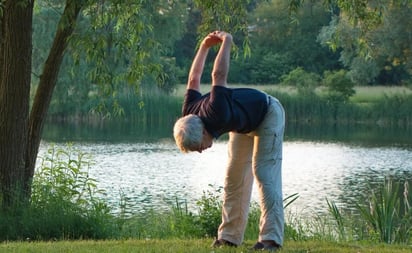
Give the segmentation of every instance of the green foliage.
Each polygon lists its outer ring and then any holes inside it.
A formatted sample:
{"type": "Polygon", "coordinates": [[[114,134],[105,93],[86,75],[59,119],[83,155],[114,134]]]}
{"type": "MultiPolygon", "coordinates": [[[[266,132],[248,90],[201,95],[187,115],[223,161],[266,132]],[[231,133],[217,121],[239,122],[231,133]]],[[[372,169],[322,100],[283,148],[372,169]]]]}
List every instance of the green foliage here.
{"type": "MultiPolygon", "coordinates": [[[[320,2],[280,1],[195,1],[195,4],[182,1],[128,1],[120,3],[116,1],[107,1],[96,3],[88,2],[79,18],[76,32],[71,38],[53,97],[50,112],[56,116],[64,117],[69,111],[84,115],[91,111],[98,112],[103,116],[126,116],[125,111],[120,100],[125,90],[137,92],[145,82],[153,86],[157,85],[168,92],[172,92],[176,84],[184,82],[194,52],[196,35],[202,36],[212,29],[227,29],[235,34],[236,44],[250,44],[250,49],[239,47],[240,51],[247,55],[252,52],[248,58],[238,57],[232,61],[230,77],[230,82],[241,83],[278,83],[283,76],[299,66],[309,72],[321,74],[326,70],[332,71],[342,68],[337,57],[341,51],[341,61],[348,69],[348,74],[354,82],[372,83],[376,80],[399,83],[408,79],[409,45],[407,28],[410,21],[408,9],[410,5],[403,6],[399,1],[382,13],[383,24],[371,30],[367,41],[361,36],[361,32],[344,19],[336,17],[331,21],[331,15],[320,2]],[[379,50],[370,51],[372,41],[377,46],[379,50]],[[326,45],[336,48],[335,53],[321,45],[326,45]],[[198,24],[202,25],[198,32],[197,28],[198,24]],[[402,11],[402,15],[397,15],[398,11],[402,11]],[[128,8],[121,8],[125,4],[128,8]]],[[[33,75],[36,81],[41,74],[44,60],[47,56],[63,4],[58,1],[36,1],[33,38],[33,75]]],[[[354,3],[353,8],[357,10],[367,7],[354,3]]],[[[330,5],[332,13],[336,14],[336,6],[330,5]]],[[[343,10],[348,9],[351,5],[343,5],[343,10]]],[[[205,76],[209,75],[209,70],[205,70],[205,76]]]]}
{"type": "Polygon", "coordinates": [[[342,213],[338,208],[334,202],[327,200],[329,208],[329,212],[336,223],[336,228],[340,240],[347,240],[350,238],[357,238],[357,240],[363,240],[376,241],[391,244],[397,243],[404,244],[408,244],[412,239],[412,209],[410,205],[412,199],[409,194],[410,189],[408,182],[405,182],[402,190],[400,184],[392,182],[391,179],[385,179],[385,183],[381,185],[376,189],[371,190],[369,201],[365,204],[360,204],[364,202],[359,198],[355,204],[357,213],[353,214],[342,213]]]}
{"type": "MultiPolygon", "coordinates": [[[[76,111],[80,113],[87,113],[93,105],[93,111],[98,111],[105,115],[123,115],[123,111],[118,100],[123,90],[132,87],[134,91],[138,91],[143,80],[148,80],[168,92],[172,91],[177,82],[176,76],[175,59],[171,57],[174,44],[182,35],[187,16],[186,1],[172,1],[158,0],[156,1],[120,1],[86,2],[77,23],[77,28],[70,41],[61,69],[58,81],[51,104],[51,113],[64,114],[68,111],[76,111]]],[[[39,77],[52,42],[63,5],[54,1],[37,1],[34,22],[33,76],[39,77]]]]}
{"type": "MultiPolygon", "coordinates": [[[[264,2],[258,5],[255,11],[250,13],[251,30],[252,54],[250,58],[241,65],[243,68],[239,70],[232,76],[235,82],[258,83],[278,83],[283,75],[287,74],[295,68],[300,67],[310,72],[320,74],[327,69],[335,69],[339,67],[337,56],[339,55],[331,51],[317,42],[317,36],[321,27],[327,25],[330,19],[330,14],[326,12],[322,5],[314,1],[305,2],[293,16],[287,11],[289,2],[285,1],[276,0],[274,1],[264,2]],[[243,81],[243,75],[248,75],[247,81],[243,81]]],[[[235,66],[239,61],[235,61],[231,64],[235,66]]],[[[233,73],[233,67],[230,72],[233,73]]]]}
{"type": "Polygon", "coordinates": [[[348,101],[351,96],[355,94],[354,84],[347,76],[345,70],[341,70],[333,72],[329,71],[325,71],[322,82],[327,88],[327,98],[334,103],[340,102],[344,103],[348,101]]]}
{"type": "Polygon", "coordinates": [[[300,94],[305,95],[309,94],[313,94],[316,87],[318,86],[320,78],[319,75],[305,71],[303,68],[299,67],[290,72],[286,75],[283,75],[281,79],[282,80],[282,84],[291,86],[296,87],[299,93],[300,94]]]}
{"type": "Polygon", "coordinates": [[[89,177],[89,169],[92,164],[91,159],[88,155],[81,153],[70,146],[65,149],[58,149],[51,146],[44,157],[39,159],[41,160],[39,165],[41,169],[37,170],[34,177],[32,185],[33,188],[31,204],[35,207],[42,207],[50,203],[55,202],[72,203],[80,208],[87,208],[94,205],[94,195],[104,193],[97,188],[96,181],[89,177]]]}
{"type": "Polygon", "coordinates": [[[91,163],[90,157],[70,146],[65,149],[52,146],[41,160],[32,183],[32,196],[30,206],[26,207],[16,206],[14,211],[5,213],[0,216],[0,240],[34,240],[94,238],[99,239],[111,237],[117,231],[115,220],[110,213],[110,209],[100,197],[104,192],[97,188],[96,181],[89,177],[88,170],[91,163]]]}
{"type": "Polygon", "coordinates": [[[156,239],[185,238],[199,238],[205,236],[202,233],[201,227],[196,223],[197,216],[189,211],[185,201],[181,201],[177,200],[172,204],[170,209],[162,211],[163,210],[156,210],[150,209],[140,213],[135,213],[129,218],[124,220],[121,228],[121,232],[120,236],[123,238],[156,239]]]}
{"type": "Polygon", "coordinates": [[[329,213],[331,214],[334,220],[335,222],[336,220],[336,227],[338,232],[339,240],[342,241],[344,240],[346,236],[345,227],[346,226],[345,221],[341,213],[341,212],[337,206],[333,201],[328,201],[330,200],[326,199],[329,213]]]}
{"type": "Polygon", "coordinates": [[[289,73],[292,69],[294,64],[291,59],[287,54],[277,53],[270,51],[265,53],[260,50],[255,50],[252,56],[247,60],[239,58],[233,60],[230,71],[230,80],[235,82],[246,83],[278,83],[282,75],[289,73]],[[246,68],[249,71],[245,71],[246,68]]]}
{"type": "Polygon", "coordinates": [[[408,183],[405,183],[403,191],[401,191],[399,183],[394,183],[390,180],[386,180],[384,185],[380,187],[377,192],[372,191],[369,202],[369,206],[365,206],[357,204],[357,206],[363,217],[368,224],[370,229],[378,234],[381,242],[390,243],[409,243],[412,236],[412,210],[409,203],[411,202],[409,194],[409,187],[408,183]],[[404,206],[400,206],[403,202],[404,206]]]}
{"type": "Polygon", "coordinates": [[[404,126],[412,124],[412,115],[411,111],[412,105],[412,95],[403,94],[399,94],[390,96],[385,94],[384,98],[371,106],[370,112],[370,116],[378,122],[385,125],[397,125],[404,126]]]}
{"type": "Polygon", "coordinates": [[[319,36],[321,43],[329,46],[333,49],[341,49],[341,60],[345,67],[349,69],[349,73],[353,81],[361,83],[398,84],[410,79],[411,75],[411,33],[409,28],[411,25],[411,1],[388,0],[379,2],[375,1],[359,1],[359,4],[350,3],[346,1],[337,1],[338,6],[343,10],[333,18],[328,27],[324,27],[319,36]]]}
{"type": "Polygon", "coordinates": [[[241,36],[242,46],[245,56],[250,56],[250,47],[248,23],[248,12],[254,7],[256,3],[261,2],[261,0],[254,1],[246,0],[240,0],[226,1],[224,0],[210,1],[194,0],[195,5],[201,12],[202,21],[198,29],[201,39],[206,34],[213,30],[221,30],[228,31],[234,34],[241,36]]]}
{"type": "MultiPolygon", "coordinates": [[[[198,207],[199,219],[198,221],[203,231],[203,234],[209,237],[216,237],[217,229],[221,222],[221,211],[222,207],[221,194],[224,187],[219,187],[214,189],[214,191],[210,190],[204,191],[202,197],[198,200],[196,204],[198,207]]],[[[213,185],[208,185],[211,186],[213,185]]]]}
{"type": "MultiPolygon", "coordinates": [[[[217,187],[209,185],[213,189],[205,191],[202,197],[197,201],[198,213],[198,217],[196,223],[200,225],[201,235],[209,237],[215,237],[218,228],[221,222],[222,200],[222,187],[217,187]]],[[[261,212],[257,203],[252,203],[250,207],[248,219],[248,223],[247,228],[245,234],[245,238],[254,239],[258,233],[260,220],[260,216],[261,212]]],[[[285,209],[295,201],[298,199],[299,195],[296,193],[287,197],[283,200],[285,209]]]]}

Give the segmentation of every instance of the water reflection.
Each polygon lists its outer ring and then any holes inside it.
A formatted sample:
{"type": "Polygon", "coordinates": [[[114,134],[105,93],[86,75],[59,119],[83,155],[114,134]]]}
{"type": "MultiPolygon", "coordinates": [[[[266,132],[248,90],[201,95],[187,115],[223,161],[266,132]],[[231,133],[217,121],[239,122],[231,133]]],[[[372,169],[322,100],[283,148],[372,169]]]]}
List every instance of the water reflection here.
{"type": "Polygon", "coordinates": [[[365,203],[371,193],[371,190],[376,190],[377,185],[382,185],[385,178],[391,178],[396,182],[403,182],[408,181],[411,185],[412,175],[412,150],[396,147],[383,147],[375,148],[336,143],[292,142],[286,144],[285,165],[285,185],[286,189],[296,189],[299,193],[301,197],[299,201],[300,207],[305,209],[309,212],[325,212],[327,208],[326,198],[335,201],[338,205],[350,210],[357,204],[365,203]]]}
{"type": "MultiPolygon", "coordinates": [[[[285,134],[285,140],[297,141],[334,142],[340,142],[366,146],[395,146],[412,147],[412,128],[383,127],[376,125],[355,125],[299,124],[287,123],[285,134]]],[[[129,122],[112,122],[98,123],[86,125],[82,124],[64,124],[58,123],[50,124],[46,124],[43,133],[43,139],[47,141],[56,142],[70,142],[74,141],[87,142],[107,142],[114,143],[144,141],[155,142],[161,139],[172,139],[173,120],[166,121],[165,125],[147,125],[129,122]]],[[[226,139],[224,135],[222,139],[226,139]]]]}

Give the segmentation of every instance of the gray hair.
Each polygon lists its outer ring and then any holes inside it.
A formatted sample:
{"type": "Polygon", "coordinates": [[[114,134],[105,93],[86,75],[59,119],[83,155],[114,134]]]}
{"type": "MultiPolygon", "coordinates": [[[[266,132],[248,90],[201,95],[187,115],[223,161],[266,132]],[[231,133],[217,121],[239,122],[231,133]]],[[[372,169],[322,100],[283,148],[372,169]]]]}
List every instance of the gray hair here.
{"type": "Polygon", "coordinates": [[[203,136],[203,130],[204,126],[202,121],[198,116],[193,114],[189,114],[177,120],[174,126],[173,133],[176,144],[181,151],[185,153],[196,150],[201,144],[203,136]]]}

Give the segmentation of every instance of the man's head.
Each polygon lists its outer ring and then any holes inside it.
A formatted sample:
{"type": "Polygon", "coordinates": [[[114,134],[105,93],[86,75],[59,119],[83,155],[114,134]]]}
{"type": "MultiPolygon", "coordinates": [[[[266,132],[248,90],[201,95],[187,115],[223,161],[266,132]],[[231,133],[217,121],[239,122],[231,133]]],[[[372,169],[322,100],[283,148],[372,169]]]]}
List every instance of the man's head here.
{"type": "Polygon", "coordinates": [[[207,132],[202,121],[197,115],[189,114],[177,120],[174,126],[174,136],[176,144],[182,152],[186,153],[192,151],[197,151],[201,153],[204,150],[212,146],[213,141],[213,137],[207,132]]]}

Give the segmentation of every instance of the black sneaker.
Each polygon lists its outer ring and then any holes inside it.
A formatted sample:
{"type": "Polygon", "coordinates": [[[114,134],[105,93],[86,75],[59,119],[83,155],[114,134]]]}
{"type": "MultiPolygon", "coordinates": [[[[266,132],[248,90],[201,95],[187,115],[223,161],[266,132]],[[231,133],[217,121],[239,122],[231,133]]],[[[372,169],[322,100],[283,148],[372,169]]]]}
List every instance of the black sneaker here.
{"type": "Polygon", "coordinates": [[[257,242],[251,249],[257,251],[262,251],[275,252],[279,250],[280,250],[281,246],[280,246],[276,244],[266,245],[261,242],[257,242]]]}
{"type": "Polygon", "coordinates": [[[237,245],[229,241],[222,239],[216,239],[212,244],[211,246],[214,248],[219,248],[227,246],[232,247],[237,247],[237,245]]]}

